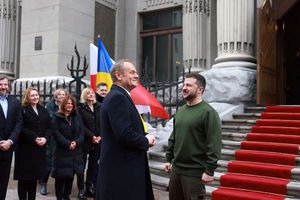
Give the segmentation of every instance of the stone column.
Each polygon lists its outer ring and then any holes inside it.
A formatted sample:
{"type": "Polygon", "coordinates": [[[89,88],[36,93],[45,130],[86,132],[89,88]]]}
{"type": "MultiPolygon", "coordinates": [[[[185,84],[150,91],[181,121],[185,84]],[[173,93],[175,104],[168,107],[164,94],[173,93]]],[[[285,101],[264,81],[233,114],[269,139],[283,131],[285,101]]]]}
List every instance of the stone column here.
{"type": "Polygon", "coordinates": [[[240,66],[238,67],[256,68],[254,52],[254,45],[255,31],[254,26],[255,2],[251,0],[217,0],[217,35],[218,55],[216,59],[215,58],[216,64],[212,67],[233,67],[240,66]]]}
{"type": "Polygon", "coordinates": [[[185,0],[183,7],[183,60],[185,69],[191,69],[191,71],[203,71],[207,69],[207,39],[208,41],[207,32],[207,24],[210,11],[210,0],[185,0]]]}
{"type": "Polygon", "coordinates": [[[18,25],[19,3],[19,1],[15,0],[0,0],[0,74],[6,74],[6,75],[14,77],[16,72],[16,63],[17,59],[16,52],[18,41],[17,42],[18,37],[18,33],[17,29],[18,25]]]}

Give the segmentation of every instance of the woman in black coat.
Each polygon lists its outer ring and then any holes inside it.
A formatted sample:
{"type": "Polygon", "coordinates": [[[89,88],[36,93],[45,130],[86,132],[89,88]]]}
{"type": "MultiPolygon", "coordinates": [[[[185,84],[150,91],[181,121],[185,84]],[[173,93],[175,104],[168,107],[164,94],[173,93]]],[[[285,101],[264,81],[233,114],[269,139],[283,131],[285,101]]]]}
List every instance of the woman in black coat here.
{"type": "Polygon", "coordinates": [[[45,175],[46,171],[46,143],[50,137],[51,131],[51,121],[49,115],[47,111],[44,107],[39,104],[39,96],[38,92],[35,88],[29,87],[25,92],[22,98],[22,104],[23,128],[19,139],[17,144],[17,148],[15,152],[15,158],[14,179],[18,181],[18,194],[20,200],[33,200],[36,196],[36,192],[37,180],[41,178],[45,175]]]}
{"type": "MultiPolygon", "coordinates": [[[[94,189],[93,180],[96,168],[100,150],[100,139],[101,141],[100,132],[101,128],[100,127],[100,104],[96,100],[94,91],[90,88],[85,88],[81,94],[80,102],[81,102],[78,106],[78,110],[81,116],[83,124],[85,135],[85,142],[83,148],[83,157],[85,165],[87,160],[87,155],[89,155],[87,172],[85,184],[86,188],[85,192],[87,196],[92,197],[94,196],[94,189]]],[[[84,185],[84,176],[77,178],[78,185],[84,185]]],[[[80,191],[78,196],[80,198],[80,191]]]]}
{"type": "Polygon", "coordinates": [[[53,126],[53,134],[56,145],[53,157],[53,168],[52,175],[55,179],[55,191],[57,200],[70,199],[70,195],[72,190],[72,186],[74,175],[81,176],[84,172],[84,165],[82,153],[82,147],[84,140],[84,134],[80,117],[75,109],[75,100],[71,95],[67,95],[62,101],[58,113],[54,114],[52,122],[53,126]]]}
{"type": "MultiPolygon", "coordinates": [[[[52,166],[52,158],[55,147],[55,143],[53,140],[52,133],[50,138],[48,142],[46,154],[47,156],[47,171],[45,175],[40,181],[41,189],[40,188],[40,193],[43,195],[47,195],[47,185],[48,179],[50,175],[52,166]]],[[[61,88],[60,88],[54,91],[53,99],[52,97],[50,101],[50,102],[47,103],[46,106],[45,106],[49,114],[51,119],[52,119],[53,115],[59,110],[59,107],[64,97],[66,96],[67,92],[65,89],[61,88]]]]}

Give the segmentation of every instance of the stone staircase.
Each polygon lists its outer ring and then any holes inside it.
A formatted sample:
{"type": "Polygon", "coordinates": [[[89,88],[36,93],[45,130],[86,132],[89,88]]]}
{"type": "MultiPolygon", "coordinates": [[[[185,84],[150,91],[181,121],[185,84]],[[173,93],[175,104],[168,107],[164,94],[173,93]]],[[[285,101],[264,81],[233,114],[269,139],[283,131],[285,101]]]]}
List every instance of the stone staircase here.
{"type": "MultiPolygon", "coordinates": [[[[251,132],[251,128],[261,116],[261,112],[265,111],[265,107],[244,107],[244,113],[233,113],[233,119],[229,120],[222,120],[222,153],[221,158],[218,162],[218,167],[215,172],[215,179],[213,182],[206,186],[207,194],[206,199],[210,199],[212,193],[220,184],[220,178],[223,174],[227,172],[227,165],[229,160],[234,160],[234,153],[236,149],[240,149],[240,142],[246,139],[246,133],[251,132]]],[[[163,190],[167,190],[168,185],[169,181],[169,175],[163,171],[165,160],[165,150],[167,146],[167,142],[164,146],[164,151],[160,152],[149,151],[149,164],[153,186],[155,188],[163,190]]],[[[289,199],[293,199],[300,198],[300,160],[297,161],[299,168],[295,168],[292,173],[291,181],[287,188],[288,195],[293,196],[297,198],[286,198],[289,199]]]]}

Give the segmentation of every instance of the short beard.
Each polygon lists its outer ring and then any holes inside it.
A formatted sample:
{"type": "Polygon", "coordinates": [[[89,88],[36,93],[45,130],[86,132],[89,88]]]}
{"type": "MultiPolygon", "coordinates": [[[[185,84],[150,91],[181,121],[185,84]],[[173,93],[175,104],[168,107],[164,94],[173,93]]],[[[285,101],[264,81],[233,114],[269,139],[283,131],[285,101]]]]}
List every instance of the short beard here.
{"type": "Polygon", "coordinates": [[[196,98],[197,96],[197,92],[193,93],[192,93],[185,97],[183,98],[187,101],[190,101],[196,98]]]}

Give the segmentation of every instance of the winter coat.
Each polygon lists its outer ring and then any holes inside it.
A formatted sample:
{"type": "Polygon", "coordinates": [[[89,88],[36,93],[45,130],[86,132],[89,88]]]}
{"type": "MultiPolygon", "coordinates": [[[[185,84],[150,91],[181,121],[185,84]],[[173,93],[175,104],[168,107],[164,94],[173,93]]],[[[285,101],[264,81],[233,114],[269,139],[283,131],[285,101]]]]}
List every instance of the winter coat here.
{"type": "Polygon", "coordinates": [[[147,152],[149,145],[147,138],[146,140],[143,124],[139,114],[133,102],[127,92],[122,88],[116,85],[113,85],[109,93],[105,98],[101,108],[101,134],[102,138],[98,180],[97,181],[96,193],[95,200],[118,200],[122,199],[131,200],[154,200],[146,150],[147,152]]]}
{"type": "Polygon", "coordinates": [[[84,140],[84,134],[82,124],[80,117],[75,110],[70,116],[71,125],[69,123],[64,114],[60,113],[55,113],[52,120],[53,130],[53,134],[56,145],[54,152],[53,158],[53,162],[52,177],[57,178],[73,178],[74,173],[79,174],[84,173],[84,165],[82,153],[82,147],[84,140]],[[72,141],[76,142],[76,147],[73,151],[69,149],[72,141]]]}
{"type": "Polygon", "coordinates": [[[101,107],[99,103],[97,102],[93,104],[94,110],[94,112],[91,110],[87,104],[82,104],[81,102],[78,106],[78,113],[80,114],[83,124],[84,131],[85,135],[85,141],[84,148],[86,149],[99,148],[99,145],[101,144],[96,145],[92,143],[92,140],[93,136],[100,136],[101,127],[100,126],[100,109],[101,107]]]}
{"type": "MultiPolygon", "coordinates": [[[[51,170],[52,164],[52,158],[54,151],[55,147],[55,143],[53,137],[53,131],[51,131],[51,135],[47,144],[47,152],[46,150],[47,158],[47,171],[51,170]]],[[[52,120],[54,114],[59,110],[59,107],[56,105],[54,97],[52,97],[50,101],[50,102],[47,103],[46,106],[45,106],[52,120]]]]}
{"type": "Polygon", "coordinates": [[[41,178],[45,175],[46,171],[46,144],[43,146],[39,146],[35,141],[37,137],[45,137],[48,143],[51,132],[51,121],[49,115],[47,111],[43,106],[39,105],[37,107],[38,114],[33,110],[32,106],[28,105],[22,109],[23,123],[23,127],[21,132],[20,137],[17,143],[17,147],[15,153],[15,157],[14,180],[36,180],[41,178]]]}

